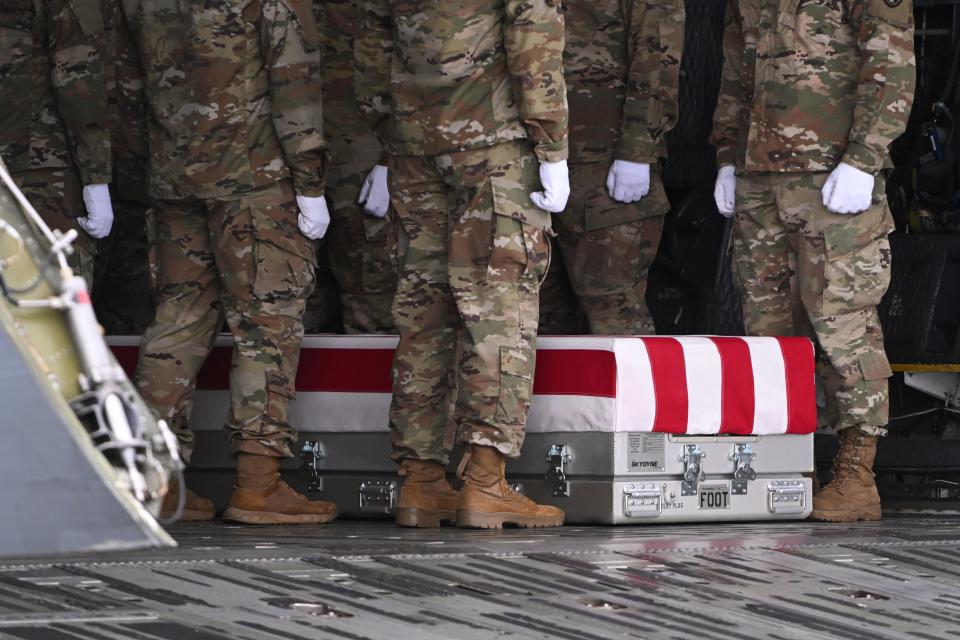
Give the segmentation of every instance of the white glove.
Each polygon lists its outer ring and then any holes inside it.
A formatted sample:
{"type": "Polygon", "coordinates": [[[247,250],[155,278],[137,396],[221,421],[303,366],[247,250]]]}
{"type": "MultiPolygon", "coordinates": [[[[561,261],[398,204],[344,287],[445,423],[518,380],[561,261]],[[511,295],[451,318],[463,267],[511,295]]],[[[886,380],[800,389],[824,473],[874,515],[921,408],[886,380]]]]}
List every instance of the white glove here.
{"type": "Polygon", "coordinates": [[[612,164],[608,173],[607,182],[607,187],[610,197],[622,203],[630,203],[639,201],[650,192],[650,165],[646,163],[638,163],[620,160],[615,160],[612,164]]]}
{"type": "Polygon", "coordinates": [[[729,218],[734,214],[735,204],[735,197],[737,182],[734,165],[723,165],[720,169],[715,184],[714,198],[719,212],[725,217],[729,218]]]}
{"type": "Polygon", "coordinates": [[[87,212],[87,216],[78,218],[77,223],[83,230],[93,238],[100,239],[107,237],[110,233],[114,220],[114,216],[108,184],[93,184],[83,187],[83,198],[87,212]]]}
{"type": "Polygon", "coordinates": [[[324,196],[312,197],[297,195],[296,198],[299,209],[298,225],[301,232],[309,239],[316,240],[324,236],[330,223],[330,217],[328,207],[324,196]]]}
{"type": "Polygon", "coordinates": [[[540,164],[539,175],[544,191],[529,194],[532,202],[540,209],[553,213],[561,213],[566,208],[570,193],[569,174],[567,160],[555,162],[544,162],[540,164]]]}
{"type": "Polygon", "coordinates": [[[367,214],[381,219],[385,217],[389,209],[390,203],[390,197],[388,183],[388,167],[381,165],[376,165],[365,178],[360,194],[358,202],[364,205],[364,209],[367,214]]]}
{"type": "Polygon", "coordinates": [[[822,189],[823,205],[833,213],[842,214],[860,213],[871,206],[875,180],[874,176],[850,165],[841,162],[828,177],[822,189]]]}

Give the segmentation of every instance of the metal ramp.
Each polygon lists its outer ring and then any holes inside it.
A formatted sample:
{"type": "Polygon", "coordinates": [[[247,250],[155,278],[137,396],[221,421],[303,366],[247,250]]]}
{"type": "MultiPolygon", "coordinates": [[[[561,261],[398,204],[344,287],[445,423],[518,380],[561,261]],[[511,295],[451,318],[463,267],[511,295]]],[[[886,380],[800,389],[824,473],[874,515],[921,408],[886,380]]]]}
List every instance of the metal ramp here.
{"type": "Polygon", "coordinates": [[[895,517],[878,524],[840,525],[793,523],[752,525],[597,528],[496,532],[400,530],[389,523],[335,523],[326,527],[258,528],[211,525],[177,526],[173,531],[181,548],[93,557],[41,558],[0,564],[0,638],[24,640],[264,640],[385,639],[448,640],[533,639],[608,640],[613,638],[735,640],[841,638],[845,640],[948,639],[960,637],[960,517],[895,517]]]}
{"type": "Polygon", "coordinates": [[[0,452],[0,520],[0,553],[5,556],[92,550],[107,550],[173,544],[142,506],[113,486],[115,476],[102,455],[94,449],[87,434],[69,411],[61,398],[38,380],[23,354],[6,331],[0,329],[0,385],[5,401],[0,417],[4,439],[0,452]]]}

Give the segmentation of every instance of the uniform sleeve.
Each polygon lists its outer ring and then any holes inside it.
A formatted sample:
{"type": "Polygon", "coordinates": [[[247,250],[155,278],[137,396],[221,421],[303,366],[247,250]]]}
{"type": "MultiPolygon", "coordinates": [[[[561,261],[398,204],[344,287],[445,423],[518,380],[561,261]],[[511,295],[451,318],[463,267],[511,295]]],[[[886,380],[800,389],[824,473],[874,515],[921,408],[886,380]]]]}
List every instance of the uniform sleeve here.
{"type": "Polygon", "coordinates": [[[385,148],[388,144],[390,136],[389,130],[392,111],[391,86],[391,70],[394,53],[393,24],[388,0],[366,0],[363,4],[360,34],[354,41],[354,91],[360,111],[385,148]]]}
{"type": "Polygon", "coordinates": [[[96,46],[97,38],[103,38],[103,17],[99,0],[54,0],[48,3],[47,28],[51,67],[51,83],[56,99],[58,112],[63,120],[70,149],[83,184],[105,184],[111,181],[111,147],[108,100],[104,64],[96,46]]]}
{"type": "Polygon", "coordinates": [[[327,155],[327,145],[323,133],[322,100],[322,63],[319,36],[311,0],[262,0],[262,17],[260,29],[261,46],[269,76],[273,126],[292,176],[295,191],[299,195],[316,197],[324,195],[327,155]]]}
{"type": "Polygon", "coordinates": [[[627,69],[626,90],[618,143],[615,153],[616,159],[642,163],[653,163],[666,154],[665,135],[677,123],[681,57],[683,49],[685,12],[683,0],[621,0],[621,8],[627,33],[627,69]]]}
{"type": "Polygon", "coordinates": [[[724,57],[720,87],[717,105],[714,115],[713,128],[711,140],[716,147],[718,166],[736,164],[736,153],[739,135],[739,128],[742,121],[741,110],[743,106],[743,92],[741,79],[744,45],[743,32],[736,5],[736,0],[728,0],[726,7],[722,49],[724,57]]]}
{"type": "Polygon", "coordinates": [[[851,23],[855,29],[861,60],[856,102],[849,143],[843,162],[875,175],[888,164],[888,147],[893,140],[904,132],[913,102],[916,78],[916,64],[914,52],[912,0],[902,0],[894,6],[884,0],[855,0],[851,7],[851,23]]]}
{"type": "Polygon", "coordinates": [[[568,159],[568,113],[565,81],[563,76],[564,22],[559,0],[507,0],[504,38],[509,69],[522,120],[530,139],[534,142],[536,155],[541,162],[552,162],[568,159]]]}

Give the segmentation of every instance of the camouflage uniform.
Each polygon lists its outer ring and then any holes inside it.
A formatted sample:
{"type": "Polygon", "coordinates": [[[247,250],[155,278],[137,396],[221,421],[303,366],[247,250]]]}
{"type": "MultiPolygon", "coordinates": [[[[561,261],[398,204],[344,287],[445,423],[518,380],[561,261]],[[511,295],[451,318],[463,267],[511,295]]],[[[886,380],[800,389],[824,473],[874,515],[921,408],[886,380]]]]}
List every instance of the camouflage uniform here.
{"type": "Polygon", "coordinates": [[[390,150],[391,194],[396,213],[408,244],[401,256],[401,277],[393,312],[401,338],[394,363],[394,393],[390,416],[396,457],[447,462],[454,434],[447,409],[453,384],[457,390],[453,421],[460,429],[462,442],[494,447],[510,457],[519,455],[532,387],[538,310],[538,288],[548,263],[550,215],[532,205],[528,193],[538,190],[538,162],[567,159],[566,89],[562,74],[563,18],[554,0],[469,0],[462,2],[428,3],[369,0],[365,7],[366,24],[354,49],[358,65],[357,92],[361,107],[390,150]]]}
{"type": "Polygon", "coordinates": [[[103,63],[95,45],[102,36],[103,24],[99,0],[51,0],[43,2],[17,0],[4,4],[0,19],[0,153],[17,183],[50,227],[64,231],[75,229],[79,234],[71,265],[91,283],[96,243],[79,228],[74,219],[86,215],[82,197],[83,185],[110,183],[110,139],[103,63]]]}
{"type": "Polygon", "coordinates": [[[877,176],[889,163],[887,145],[905,129],[914,87],[913,21],[911,1],[853,0],[840,4],[797,0],[775,3],[752,0],[729,0],[724,41],[725,64],[714,134],[720,164],[735,164],[739,177],[736,196],[735,257],[747,331],[755,335],[795,334],[813,330],[821,357],[820,380],[830,405],[821,417],[837,430],[859,425],[868,434],[881,434],[888,417],[887,379],[890,375],[876,308],[889,283],[890,251],[887,236],[894,226],[886,202],[882,175],[877,178],[872,207],[856,215],[833,214],[824,207],[820,190],[830,171],[841,161],[877,176]]]}
{"type": "Polygon", "coordinates": [[[360,31],[361,0],[320,0],[317,5],[324,64],[325,133],[330,145],[331,161],[327,181],[327,197],[330,207],[331,225],[325,240],[330,266],[339,287],[344,329],[349,333],[390,333],[394,331],[391,308],[397,285],[396,240],[392,214],[380,219],[366,214],[358,199],[364,180],[375,165],[383,162],[383,150],[376,136],[360,113],[354,96],[353,41],[360,31]]]}
{"type": "Polygon", "coordinates": [[[311,4],[305,0],[136,0],[123,5],[140,53],[150,111],[150,191],[156,202],[148,215],[151,272],[157,291],[156,319],[143,336],[136,383],[145,400],[173,425],[188,457],[193,439],[188,427],[193,387],[198,373],[225,318],[236,343],[230,377],[231,410],[225,422],[231,451],[270,456],[290,456],[297,433],[287,421],[287,407],[293,396],[301,340],[303,304],[313,285],[314,245],[298,231],[295,195],[323,196],[326,153],[322,130],[321,96],[320,75],[319,41],[311,4]]]}
{"type": "Polygon", "coordinates": [[[149,206],[146,178],[148,157],[146,105],[139,59],[121,7],[121,0],[103,0],[105,32],[101,42],[101,54],[106,63],[107,90],[109,101],[113,159],[112,204],[116,216],[113,229],[109,237],[101,241],[97,264],[97,316],[107,333],[115,335],[141,335],[153,319],[154,307],[149,274],[146,229],[146,212],[149,206]]]}
{"type": "MultiPolygon", "coordinates": [[[[572,191],[567,211],[554,216],[558,249],[573,287],[593,334],[653,334],[654,325],[645,301],[647,273],[655,257],[669,205],[657,162],[666,155],[664,136],[677,123],[680,59],[683,46],[684,6],[682,0],[565,0],[567,42],[563,57],[570,104],[570,179],[572,191]],[[605,185],[612,160],[651,164],[650,192],[638,202],[623,204],[611,198],[605,185]]],[[[543,298],[541,305],[548,306],[555,301],[543,298]]]]}

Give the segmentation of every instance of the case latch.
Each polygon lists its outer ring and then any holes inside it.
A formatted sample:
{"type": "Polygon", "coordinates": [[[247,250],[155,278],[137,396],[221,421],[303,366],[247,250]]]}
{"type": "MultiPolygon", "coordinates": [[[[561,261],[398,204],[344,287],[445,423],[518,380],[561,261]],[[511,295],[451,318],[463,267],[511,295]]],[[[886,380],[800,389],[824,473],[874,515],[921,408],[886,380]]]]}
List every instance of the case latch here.
{"type": "Polygon", "coordinates": [[[623,490],[623,511],[625,516],[629,518],[652,518],[659,517],[661,513],[662,490],[657,484],[627,484],[623,490]]]}
{"type": "Polygon", "coordinates": [[[568,446],[564,444],[553,444],[545,457],[550,466],[546,476],[546,481],[553,484],[553,495],[556,497],[568,497],[570,494],[570,489],[565,472],[565,466],[572,461],[572,455],[568,446]]]}
{"type": "Polygon", "coordinates": [[[768,488],[768,508],[771,513],[778,514],[796,514],[803,513],[805,506],[806,491],[802,480],[776,480],[769,483],[768,488]]]}
{"type": "Polygon", "coordinates": [[[729,457],[735,464],[733,479],[731,485],[731,491],[733,495],[746,495],[748,491],[748,483],[756,478],[756,472],[751,466],[757,455],[749,444],[743,443],[734,444],[734,449],[729,457]]]}
{"type": "Polygon", "coordinates": [[[322,461],[325,457],[325,451],[321,442],[313,440],[304,441],[300,454],[303,462],[300,472],[307,477],[308,483],[307,490],[313,492],[318,492],[323,491],[323,479],[320,473],[322,461]]]}
{"type": "Polygon", "coordinates": [[[359,505],[361,513],[388,515],[394,512],[396,506],[397,492],[397,485],[396,481],[378,480],[361,482],[359,492],[359,505]]]}
{"type": "Polygon", "coordinates": [[[686,496],[697,495],[699,482],[703,479],[702,461],[707,455],[695,444],[684,445],[684,451],[679,457],[680,461],[684,463],[685,467],[682,479],[681,488],[681,495],[686,496]]]}

